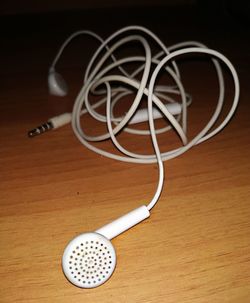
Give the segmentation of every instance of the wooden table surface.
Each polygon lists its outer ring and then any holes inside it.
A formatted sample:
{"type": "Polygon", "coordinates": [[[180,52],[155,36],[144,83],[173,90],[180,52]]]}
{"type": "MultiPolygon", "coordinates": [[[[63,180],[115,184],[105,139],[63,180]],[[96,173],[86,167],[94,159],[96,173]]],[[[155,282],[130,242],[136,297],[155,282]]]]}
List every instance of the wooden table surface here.
{"type": "MultiPolygon", "coordinates": [[[[78,60],[82,54],[77,46],[70,51],[61,64],[66,66],[64,73],[71,87],[70,95],[63,99],[48,96],[46,84],[46,71],[63,35],[53,41],[52,35],[47,36],[40,32],[35,35],[6,38],[2,60],[0,97],[1,101],[0,163],[1,167],[0,214],[1,218],[0,231],[0,302],[42,302],[83,302],[87,303],[114,302],[153,303],[157,302],[178,303],[201,303],[205,302],[234,303],[250,303],[250,178],[249,101],[250,97],[249,80],[249,49],[243,39],[236,32],[224,34],[219,31],[213,39],[211,32],[204,39],[202,29],[192,29],[189,33],[180,29],[178,38],[169,30],[170,40],[176,42],[186,39],[203,37],[203,42],[210,42],[212,46],[223,52],[233,61],[240,75],[241,87],[241,100],[237,112],[227,127],[215,137],[175,159],[165,162],[166,179],[161,197],[150,218],[112,241],[117,251],[117,267],[111,279],[101,287],[88,290],[76,288],[65,279],[61,269],[61,259],[66,243],[79,233],[93,230],[135,208],[149,202],[154,193],[157,180],[157,165],[142,165],[122,163],[99,156],[80,145],[69,126],[33,139],[26,138],[26,131],[53,116],[71,108],[82,78],[82,73],[75,59],[69,56],[75,51],[78,60]]],[[[213,73],[206,62],[183,62],[183,81],[194,96],[194,100],[190,114],[190,137],[199,130],[208,118],[214,105],[218,91],[213,73]]],[[[125,134],[120,141],[136,151],[150,151],[150,144],[143,139],[135,139],[125,134]]],[[[172,148],[177,142],[172,135],[160,135],[161,150],[172,148]]],[[[232,89],[231,80],[227,77],[227,104],[231,103],[232,89]]],[[[94,127],[91,123],[85,127],[90,131],[94,127]]],[[[105,148],[110,149],[110,145],[105,143],[105,148]]],[[[107,29],[106,36],[112,32],[107,29]]]]}

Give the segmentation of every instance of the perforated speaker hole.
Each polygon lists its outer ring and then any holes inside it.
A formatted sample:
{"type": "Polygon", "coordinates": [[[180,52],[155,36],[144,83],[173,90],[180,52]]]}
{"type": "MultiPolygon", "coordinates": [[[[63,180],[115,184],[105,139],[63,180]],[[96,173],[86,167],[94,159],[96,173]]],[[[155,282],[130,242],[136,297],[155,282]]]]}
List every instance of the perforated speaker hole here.
{"type": "Polygon", "coordinates": [[[65,275],[69,281],[77,286],[84,288],[89,288],[96,287],[102,284],[108,280],[112,274],[114,270],[116,263],[116,256],[114,248],[111,242],[103,236],[99,234],[92,232],[94,233],[85,233],[78,236],[69,243],[64,252],[62,262],[63,270],[65,275]]]}

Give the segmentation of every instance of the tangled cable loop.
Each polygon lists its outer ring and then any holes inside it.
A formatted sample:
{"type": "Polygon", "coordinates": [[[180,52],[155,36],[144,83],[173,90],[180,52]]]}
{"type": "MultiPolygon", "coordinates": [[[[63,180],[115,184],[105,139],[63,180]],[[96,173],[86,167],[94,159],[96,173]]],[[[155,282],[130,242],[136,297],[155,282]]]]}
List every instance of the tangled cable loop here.
{"type": "Polygon", "coordinates": [[[235,112],[239,99],[239,82],[237,74],[231,62],[222,54],[205,46],[199,42],[189,41],[173,45],[167,48],[157,36],[149,30],[140,26],[128,26],[117,31],[104,41],[101,37],[91,31],[79,31],[70,36],[65,42],[59,51],[51,67],[53,69],[63,50],[72,39],[82,34],[87,34],[98,40],[101,44],[92,57],[87,67],[84,78],[84,82],[75,101],[72,113],[72,126],[75,134],[81,143],[91,150],[103,156],[122,161],[136,163],[158,163],[159,169],[159,180],[156,192],[148,206],[150,210],[158,200],[162,189],[164,176],[163,161],[179,156],[193,146],[202,143],[218,133],[229,121],[235,112]],[[214,112],[204,128],[191,140],[187,140],[187,109],[192,100],[190,95],[185,91],[175,59],[185,54],[204,54],[209,56],[217,74],[219,89],[218,101],[214,112]],[[116,136],[121,130],[137,135],[150,135],[155,154],[144,155],[132,152],[124,148],[118,141],[116,136]],[[219,61],[223,62],[231,73],[235,89],[232,105],[228,113],[219,126],[211,130],[220,115],[224,101],[224,79],[219,61]],[[157,140],[157,134],[163,133],[173,128],[181,139],[183,145],[176,149],[165,152],[160,151],[157,140]],[[96,136],[88,136],[82,128],[80,121],[81,116],[88,113],[96,120],[106,124],[109,132],[96,136]],[[149,130],[139,130],[131,127],[132,121],[144,96],[147,96],[147,106],[149,130]],[[118,59],[114,56],[115,51],[125,46],[129,47],[133,43],[140,44],[145,55],[128,56],[118,59]],[[124,96],[135,95],[128,111],[121,117],[114,116],[114,108],[118,106],[124,96]],[[155,129],[153,112],[155,106],[169,122],[169,126],[159,129],[155,129]],[[113,153],[100,148],[91,143],[110,139],[120,153],[113,153]],[[156,81],[159,74],[163,69],[176,85],[155,85],[156,81]],[[181,110],[178,114],[171,113],[169,109],[171,104],[178,104],[181,110]],[[156,54],[152,56],[152,48],[147,37],[158,46],[159,50],[156,54]],[[89,99],[90,94],[101,96],[100,100],[92,105],[89,99]],[[128,63],[131,67],[131,63],[138,66],[132,73],[128,73],[125,68],[128,63]],[[98,114],[97,109],[106,104],[106,115],[98,114]],[[181,101],[176,101],[173,96],[179,95],[181,101]]]}
{"type": "Polygon", "coordinates": [[[79,93],[76,99],[73,110],[72,123],[73,129],[77,137],[84,145],[98,153],[108,157],[127,162],[148,163],[152,163],[157,161],[157,155],[142,155],[133,153],[123,148],[117,140],[115,136],[121,130],[140,135],[151,135],[154,145],[154,149],[158,149],[157,141],[154,134],[165,132],[171,128],[169,126],[159,130],[155,129],[152,117],[152,103],[158,108],[169,122],[171,126],[178,134],[183,142],[183,146],[175,150],[161,153],[161,159],[166,160],[175,157],[184,152],[193,146],[206,140],[221,130],[230,119],[237,105],[239,93],[239,85],[237,75],[231,63],[221,54],[208,48],[200,43],[191,41],[177,44],[167,48],[160,39],[147,29],[137,26],[131,26],[122,29],[116,32],[104,41],[99,36],[98,38],[102,43],[93,56],[87,68],[84,79],[84,84],[79,93]],[[191,97],[186,93],[181,80],[179,70],[174,60],[178,56],[190,53],[201,53],[211,55],[217,73],[220,91],[216,109],[210,120],[201,132],[188,142],[186,135],[187,129],[187,108],[191,102],[191,97]],[[209,131],[216,121],[220,113],[224,100],[224,81],[221,68],[217,59],[219,59],[227,65],[231,72],[234,80],[235,88],[235,95],[233,105],[226,118],[216,129],[209,133],[209,131]],[[140,130],[127,127],[129,122],[135,113],[144,95],[148,97],[149,130],[140,130]],[[98,136],[89,136],[85,134],[80,124],[80,116],[88,112],[93,118],[107,124],[108,133],[98,136]],[[145,54],[144,56],[133,56],[125,57],[119,60],[114,57],[114,52],[121,47],[133,42],[139,42],[143,47],[145,54]],[[122,117],[114,117],[114,108],[124,96],[134,93],[136,90],[136,95],[127,113],[122,117]],[[113,143],[123,155],[113,154],[95,147],[89,142],[106,140],[111,139],[113,143]],[[173,86],[159,86],[155,85],[156,77],[163,68],[177,85],[173,86]],[[173,94],[178,94],[181,98],[181,106],[182,110],[180,115],[175,116],[170,113],[165,104],[176,102],[173,98],[173,94]],[[148,41],[143,37],[147,35],[157,43],[160,49],[156,55],[152,57],[152,52],[148,41]],[[104,97],[98,102],[91,106],[89,99],[90,92],[94,94],[104,94],[104,97]],[[140,67],[130,74],[125,70],[124,65],[130,63],[141,63],[140,67]],[[120,39],[111,46],[111,41],[128,31],[142,32],[144,36],[136,34],[127,36],[120,39]],[[100,114],[95,110],[106,102],[106,116],[100,114]],[[97,61],[98,57],[104,49],[106,51],[103,56],[97,61]],[[106,90],[102,89],[98,90],[98,86],[103,87],[104,84],[106,90]],[[107,61],[112,57],[112,63],[107,64],[107,61]],[[142,72],[141,79],[138,79],[138,75],[142,72]],[[115,128],[111,127],[114,122],[115,128]],[[154,72],[150,74],[153,68],[154,72]],[[86,109],[82,109],[85,105],[86,109]]]}

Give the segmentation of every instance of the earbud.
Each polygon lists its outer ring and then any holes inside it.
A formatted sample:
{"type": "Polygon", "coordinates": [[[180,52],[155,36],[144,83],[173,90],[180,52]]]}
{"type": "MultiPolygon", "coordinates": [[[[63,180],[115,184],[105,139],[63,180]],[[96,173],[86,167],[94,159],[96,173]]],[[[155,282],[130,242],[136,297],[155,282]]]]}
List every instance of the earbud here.
{"type": "Polygon", "coordinates": [[[63,254],[62,263],[64,273],[68,280],[75,285],[82,288],[94,288],[106,282],[112,274],[116,265],[116,255],[114,247],[110,241],[102,235],[95,232],[91,232],[89,233],[83,233],[72,240],[67,246],[63,254]]]}
{"type": "Polygon", "coordinates": [[[57,96],[63,96],[67,95],[68,91],[68,88],[66,83],[62,76],[58,73],[56,72],[54,68],[53,68],[51,69],[50,69],[48,77],[48,85],[50,94],[57,96]]]}
{"type": "Polygon", "coordinates": [[[65,249],[62,259],[62,265],[63,271],[67,279],[73,284],[81,288],[93,288],[101,285],[107,281],[111,276],[116,266],[116,252],[110,240],[128,229],[142,221],[150,216],[150,212],[146,206],[142,206],[93,232],[82,233],[69,242],[65,249]]]}

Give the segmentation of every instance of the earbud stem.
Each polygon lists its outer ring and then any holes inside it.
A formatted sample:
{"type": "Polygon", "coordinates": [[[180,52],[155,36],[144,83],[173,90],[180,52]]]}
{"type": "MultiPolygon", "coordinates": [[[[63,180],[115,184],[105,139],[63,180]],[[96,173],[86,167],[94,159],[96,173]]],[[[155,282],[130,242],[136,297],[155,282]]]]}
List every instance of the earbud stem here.
{"type": "Polygon", "coordinates": [[[150,216],[150,213],[148,209],[144,204],[143,206],[139,207],[110,223],[106,225],[95,231],[95,232],[100,234],[104,236],[108,239],[110,240],[115,237],[132,227],[139,223],[150,216]]]}

